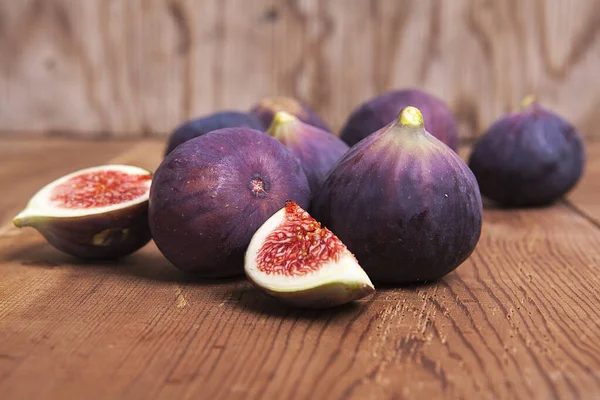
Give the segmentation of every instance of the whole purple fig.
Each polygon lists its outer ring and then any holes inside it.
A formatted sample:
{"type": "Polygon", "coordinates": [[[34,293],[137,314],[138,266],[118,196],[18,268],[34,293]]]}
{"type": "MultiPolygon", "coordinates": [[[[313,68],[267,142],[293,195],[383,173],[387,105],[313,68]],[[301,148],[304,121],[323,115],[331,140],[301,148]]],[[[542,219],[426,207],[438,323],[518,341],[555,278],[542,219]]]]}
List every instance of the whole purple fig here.
{"type": "Polygon", "coordinates": [[[306,208],[310,202],[310,191],[306,177],[295,157],[278,141],[262,132],[246,128],[225,128],[190,140],[180,145],[164,159],[155,172],[150,190],[149,211],[149,223],[153,238],[158,248],[169,261],[179,269],[207,277],[225,277],[243,274],[243,263],[244,253],[255,231],[290,199],[306,208]]]}
{"type": "Polygon", "coordinates": [[[430,133],[456,151],[458,146],[458,130],[456,121],[450,110],[443,101],[424,91],[416,89],[405,89],[387,92],[364,103],[353,111],[341,131],[340,136],[346,143],[352,146],[372,133],[384,127],[399,114],[402,109],[408,106],[413,106],[419,109],[422,113],[425,125],[430,133]]]}
{"type": "Polygon", "coordinates": [[[401,284],[433,280],[441,277],[458,267],[473,251],[479,239],[482,225],[482,203],[476,179],[467,166],[456,153],[424,129],[422,113],[415,107],[405,107],[398,118],[351,148],[331,170],[313,201],[313,215],[340,238],[356,256],[361,266],[374,281],[401,284]]]}
{"type": "Polygon", "coordinates": [[[249,114],[235,111],[222,111],[210,115],[184,122],[175,129],[171,134],[168,140],[167,147],[165,151],[165,157],[179,145],[189,140],[215,130],[226,128],[243,127],[261,130],[263,129],[262,124],[258,119],[249,114]]]}
{"type": "Polygon", "coordinates": [[[261,121],[265,130],[269,128],[273,120],[275,114],[279,111],[283,111],[294,116],[300,120],[306,123],[331,133],[331,130],[328,126],[308,105],[304,104],[293,98],[282,96],[275,96],[273,97],[266,97],[262,99],[251,109],[250,113],[261,121]]]}
{"type": "Polygon", "coordinates": [[[267,133],[281,142],[295,155],[303,169],[308,180],[312,193],[315,193],[324,180],[326,175],[338,159],[349,149],[348,145],[337,137],[321,129],[302,122],[291,114],[282,111],[276,113],[272,123],[267,133]]]}
{"type": "Polygon", "coordinates": [[[582,176],[585,162],[584,145],[581,137],[574,126],[556,114],[542,106],[530,96],[523,100],[521,111],[507,115],[496,121],[476,143],[469,159],[469,165],[478,180],[482,195],[504,206],[515,207],[540,206],[548,204],[558,199],[571,190],[582,176]]]}

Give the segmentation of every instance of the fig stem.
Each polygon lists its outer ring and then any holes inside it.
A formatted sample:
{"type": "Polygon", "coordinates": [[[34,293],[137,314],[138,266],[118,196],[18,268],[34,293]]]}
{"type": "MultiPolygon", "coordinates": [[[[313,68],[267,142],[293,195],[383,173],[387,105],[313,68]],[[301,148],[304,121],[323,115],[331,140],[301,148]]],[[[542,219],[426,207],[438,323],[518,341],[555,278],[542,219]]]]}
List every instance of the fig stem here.
{"type": "Polygon", "coordinates": [[[297,120],[297,118],[293,115],[287,112],[283,111],[279,111],[275,113],[273,120],[272,125],[282,124],[297,120]]]}
{"type": "Polygon", "coordinates": [[[410,106],[406,106],[408,107],[403,108],[400,114],[398,119],[401,125],[409,127],[420,128],[424,127],[423,117],[422,114],[418,108],[410,106]]]}
{"type": "Polygon", "coordinates": [[[40,217],[43,217],[36,208],[32,207],[27,207],[22,210],[19,214],[14,217],[12,221],[14,226],[19,228],[24,227],[31,226],[35,226],[40,217]]]}
{"type": "Polygon", "coordinates": [[[521,109],[525,109],[526,108],[535,102],[536,102],[536,98],[534,95],[530,94],[530,95],[525,96],[522,100],[520,104],[521,109]]]}
{"type": "Polygon", "coordinates": [[[22,210],[18,215],[13,218],[13,222],[14,226],[19,227],[29,226],[29,221],[30,213],[27,212],[27,210],[22,210]]]}
{"type": "Polygon", "coordinates": [[[278,134],[278,130],[283,126],[291,122],[299,120],[293,115],[284,111],[277,111],[274,116],[271,124],[266,133],[271,136],[279,139],[280,134],[278,134]]]}

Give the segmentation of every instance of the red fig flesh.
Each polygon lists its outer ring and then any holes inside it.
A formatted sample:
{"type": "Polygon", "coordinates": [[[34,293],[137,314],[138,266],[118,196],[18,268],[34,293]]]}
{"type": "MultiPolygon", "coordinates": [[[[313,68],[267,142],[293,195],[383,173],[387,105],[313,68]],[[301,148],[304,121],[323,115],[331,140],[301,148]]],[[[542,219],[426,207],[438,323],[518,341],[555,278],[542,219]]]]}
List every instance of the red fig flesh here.
{"type": "Polygon", "coordinates": [[[81,258],[98,259],[115,258],[127,255],[139,249],[150,240],[150,232],[147,219],[148,197],[152,177],[150,172],[137,167],[121,165],[108,165],[88,168],[71,173],[48,184],[34,195],[26,207],[13,221],[17,227],[31,226],[38,230],[55,248],[81,258]]]}
{"type": "Polygon", "coordinates": [[[317,308],[335,306],[365,297],[373,292],[374,288],[369,278],[345,245],[328,229],[323,227],[304,210],[292,201],[288,201],[285,206],[266,221],[257,231],[250,242],[245,259],[245,273],[254,284],[268,294],[292,305],[317,308]]]}

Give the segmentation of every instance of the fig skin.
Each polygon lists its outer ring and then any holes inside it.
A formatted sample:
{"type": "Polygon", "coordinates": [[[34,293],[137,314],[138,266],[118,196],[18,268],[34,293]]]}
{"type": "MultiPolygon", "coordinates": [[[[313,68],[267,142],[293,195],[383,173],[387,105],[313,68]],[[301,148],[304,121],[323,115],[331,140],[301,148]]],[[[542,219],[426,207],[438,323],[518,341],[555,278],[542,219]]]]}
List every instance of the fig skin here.
{"type": "Polygon", "coordinates": [[[327,174],[340,157],[348,151],[349,146],[337,137],[321,129],[308,124],[304,123],[292,115],[285,112],[276,113],[271,126],[267,131],[269,135],[274,137],[287,147],[293,155],[295,155],[303,169],[309,183],[311,193],[315,193],[323,182],[327,174]]]}
{"type": "Polygon", "coordinates": [[[340,160],[329,174],[313,201],[313,216],[332,230],[357,258],[360,264],[374,282],[393,284],[410,284],[438,279],[457,268],[473,251],[480,237],[482,224],[482,202],[476,179],[461,158],[447,146],[424,130],[422,117],[416,108],[406,107],[399,118],[354,146],[340,160]]]}
{"type": "Polygon", "coordinates": [[[128,255],[138,250],[147,244],[151,238],[150,229],[148,223],[148,200],[126,208],[115,210],[100,214],[65,218],[36,216],[25,222],[16,220],[15,225],[19,227],[26,226],[32,226],[39,231],[52,246],[61,251],[79,258],[93,260],[117,259],[128,255]]]}
{"type": "Polygon", "coordinates": [[[469,159],[469,165],[478,180],[482,195],[506,207],[530,207],[547,205],[561,198],[575,186],[583,174],[585,163],[585,154],[583,140],[575,127],[558,115],[530,99],[526,98],[523,111],[509,114],[496,121],[476,143],[469,159]]]}
{"type": "Polygon", "coordinates": [[[189,140],[215,130],[226,128],[243,127],[261,130],[263,129],[262,123],[255,117],[246,113],[234,111],[222,111],[199,118],[193,119],[182,124],[175,129],[170,135],[165,152],[165,157],[179,145],[189,140]]]}
{"type": "Polygon", "coordinates": [[[243,274],[244,253],[255,231],[290,198],[306,208],[310,202],[310,191],[306,177],[295,157],[278,141],[262,132],[246,128],[225,128],[190,140],[179,146],[165,158],[155,172],[150,192],[149,219],[153,239],[164,256],[177,268],[204,277],[216,278],[229,277],[243,274]]]}
{"type": "Polygon", "coordinates": [[[250,110],[249,114],[255,117],[261,121],[264,130],[267,130],[271,125],[275,114],[279,111],[284,111],[294,116],[303,122],[321,129],[327,132],[332,132],[327,123],[314,111],[307,105],[291,97],[278,96],[266,97],[262,99],[250,110]]]}
{"type": "Polygon", "coordinates": [[[413,106],[419,109],[422,113],[425,125],[429,133],[433,135],[455,151],[458,147],[458,129],[456,121],[451,111],[442,100],[422,90],[416,89],[405,89],[391,91],[375,97],[362,104],[351,113],[340,133],[340,138],[351,147],[372,133],[379,130],[396,118],[402,109],[408,106],[413,106]]]}

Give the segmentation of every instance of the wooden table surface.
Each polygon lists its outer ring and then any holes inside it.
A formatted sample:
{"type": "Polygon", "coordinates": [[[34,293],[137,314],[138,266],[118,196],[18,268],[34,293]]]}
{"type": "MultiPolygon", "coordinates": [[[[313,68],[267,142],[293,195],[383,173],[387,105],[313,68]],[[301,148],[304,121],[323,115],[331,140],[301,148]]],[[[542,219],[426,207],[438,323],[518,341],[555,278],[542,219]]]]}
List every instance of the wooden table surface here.
{"type": "Polygon", "coordinates": [[[10,221],[37,189],[56,177],[79,168],[108,162],[131,163],[154,170],[161,158],[164,143],[156,141],[90,141],[2,139],[0,145],[0,399],[82,399],[111,398],[144,399],[242,399],[303,399],[462,398],[600,398],[600,144],[588,144],[588,167],[583,181],[567,199],[547,208],[512,211],[486,208],[482,238],[472,257],[451,274],[433,285],[401,288],[381,288],[367,300],[326,312],[290,309],[258,292],[245,279],[208,281],[194,279],[173,268],[151,244],[130,257],[114,263],[84,263],[50,248],[34,229],[15,229],[10,221]]]}

